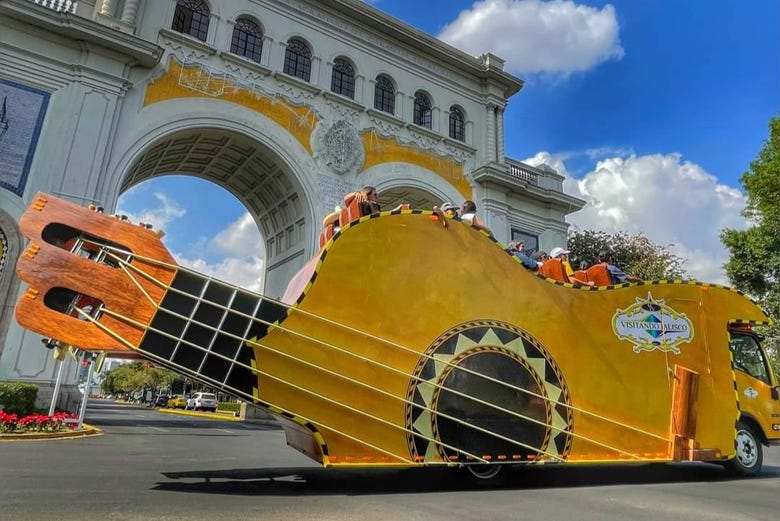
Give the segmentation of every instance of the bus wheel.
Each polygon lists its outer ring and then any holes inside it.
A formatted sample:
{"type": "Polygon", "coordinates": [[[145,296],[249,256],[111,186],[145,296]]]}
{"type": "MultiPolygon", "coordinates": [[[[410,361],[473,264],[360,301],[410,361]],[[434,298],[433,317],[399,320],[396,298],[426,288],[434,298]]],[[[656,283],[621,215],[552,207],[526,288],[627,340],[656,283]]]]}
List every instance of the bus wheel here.
{"type": "Polygon", "coordinates": [[[752,476],[757,475],[762,466],[763,456],[761,441],[754,428],[747,423],[740,421],[737,424],[737,430],[735,442],[736,453],[736,457],[726,462],[726,467],[729,472],[735,475],[742,476],[752,476]]]}
{"type": "Polygon", "coordinates": [[[505,469],[504,470],[505,465],[492,464],[480,464],[478,465],[467,465],[466,467],[473,482],[480,486],[496,486],[502,484],[506,479],[507,473],[505,469]]]}

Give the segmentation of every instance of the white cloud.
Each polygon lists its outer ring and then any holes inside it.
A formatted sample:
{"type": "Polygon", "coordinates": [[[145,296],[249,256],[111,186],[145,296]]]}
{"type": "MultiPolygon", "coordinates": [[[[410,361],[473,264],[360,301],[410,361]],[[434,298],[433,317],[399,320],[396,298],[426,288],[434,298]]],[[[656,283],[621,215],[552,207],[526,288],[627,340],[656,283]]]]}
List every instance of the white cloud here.
{"type": "MultiPolygon", "coordinates": [[[[179,252],[171,252],[179,264],[216,278],[256,292],[262,291],[264,267],[264,254],[262,237],[250,213],[246,212],[212,238],[202,238],[197,240],[191,251],[202,251],[210,253],[209,259],[196,255],[179,252]]],[[[152,194],[156,204],[145,203],[147,207],[136,212],[120,211],[120,213],[127,215],[131,222],[141,222],[153,224],[155,229],[164,229],[170,222],[187,214],[186,209],[162,192],[156,192],[152,194]]],[[[191,217],[194,221],[203,216],[193,209],[191,217]]]]}
{"type": "Polygon", "coordinates": [[[171,199],[165,194],[161,192],[154,192],[153,197],[158,203],[156,207],[152,208],[146,208],[136,213],[128,212],[118,208],[118,213],[127,215],[131,222],[152,224],[155,229],[164,229],[172,221],[185,215],[187,210],[171,199]]]}
{"type": "Polygon", "coordinates": [[[231,257],[225,257],[215,262],[211,263],[201,258],[190,258],[178,253],[174,253],[174,257],[179,264],[195,270],[201,273],[257,293],[262,292],[263,282],[264,262],[260,256],[231,257]]]}
{"type": "Polygon", "coordinates": [[[524,161],[533,165],[547,163],[565,176],[564,191],[588,201],[584,209],[568,217],[568,221],[582,229],[592,229],[610,232],[625,231],[633,234],[642,232],[656,244],[671,245],[674,253],[687,260],[685,268],[691,277],[710,282],[726,283],[726,278],[721,266],[728,260],[728,254],[718,237],[723,228],[745,228],[745,220],[740,214],[745,204],[745,198],[739,190],[722,184],[699,165],[683,160],[679,154],[612,157],[598,161],[594,169],[579,179],[571,177],[566,168],[564,156],[542,152],[524,161]]]}
{"type": "Polygon", "coordinates": [[[264,269],[263,252],[263,242],[259,231],[251,215],[246,211],[242,216],[230,224],[213,238],[206,241],[204,248],[211,252],[220,254],[218,260],[214,262],[209,262],[202,258],[189,258],[181,254],[174,255],[179,263],[203,273],[258,293],[262,290],[264,269]]]}
{"type": "Polygon", "coordinates": [[[460,13],[458,18],[443,28],[438,37],[447,43],[474,55],[490,52],[506,60],[505,69],[512,73],[543,73],[564,74],[587,70],[607,60],[623,58],[624,52],[619,39],[619,27],[614,7],[608,4],[601,9],[577,4],[569,0],[483,0],[473,4],[471,8],[460,13]]]}
{"type": "Polygon", "coordinates": [[[263,256],[263,244],[260,233],[254,220],[247,211],[242,216],[232,223],[225,229],[218,233],[210,242],[215,249],[227,255],[244,256],[263,256]]]}

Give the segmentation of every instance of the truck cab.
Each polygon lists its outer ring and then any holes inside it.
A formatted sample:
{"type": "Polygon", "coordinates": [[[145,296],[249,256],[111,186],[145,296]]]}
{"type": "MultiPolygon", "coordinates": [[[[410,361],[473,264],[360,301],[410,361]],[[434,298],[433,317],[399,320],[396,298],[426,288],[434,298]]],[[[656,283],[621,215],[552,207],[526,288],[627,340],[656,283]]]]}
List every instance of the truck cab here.
{"type": "Polygon", "coordinates": [[[766,351],[762,342],[763,338],[748,327],[730,329],[730,345],[735,376],[735,385],[739,406],[739,416],[735,443],[736,455],[728,464],[731,470],[740,475],[751,475],[757,473],[761,466],[763,456],[762,445],[780,444],[780,391],[777,378],[773,373],[766,351]]]}

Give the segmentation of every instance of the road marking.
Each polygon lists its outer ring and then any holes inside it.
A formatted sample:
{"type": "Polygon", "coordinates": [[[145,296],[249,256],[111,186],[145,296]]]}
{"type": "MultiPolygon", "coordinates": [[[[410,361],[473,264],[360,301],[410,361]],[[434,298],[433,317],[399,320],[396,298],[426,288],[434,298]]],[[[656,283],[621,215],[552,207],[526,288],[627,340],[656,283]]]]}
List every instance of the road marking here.
{"type": "Polygon", "coordinates": [[[166,429],[160,428],[158,427],[151,426],[148,428],[161,432],[170,432],[166,429]]]}
{"type": "Polygon", "coordinates": [[[222,429],[216,428],[212,430],[214,430],[227,433],[229,434],[233,434],[233,431],[228,430],[226,429],[222,429]]]}

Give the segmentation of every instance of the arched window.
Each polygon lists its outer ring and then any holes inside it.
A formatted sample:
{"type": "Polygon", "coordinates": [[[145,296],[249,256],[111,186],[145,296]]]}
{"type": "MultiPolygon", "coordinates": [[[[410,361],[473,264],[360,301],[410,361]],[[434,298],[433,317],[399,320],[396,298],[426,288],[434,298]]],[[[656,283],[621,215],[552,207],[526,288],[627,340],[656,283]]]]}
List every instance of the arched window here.
{"type": "Polygon", "coordinates": [[[255,62],[260,62],[262,50],[263,34],[261,27],[251,19],[242,17],[236,20],[232,36],[230,52],[245,57],[255,62]]]}
{"type": "Polygon", "coordinates": [[[426,128],[431,129],[432,127],[432,104],[429,96],[425,92],[419,91],[415,94],[414,105],[414,116],[413,123],[426,128]]]}
{"type": "Polygon", "coordinates": [[[200,40],[205,42],[207,38],[210,14],[210,10],[207,4],[201,0],[177,0],[173,21],[172,28],[175,31],[192,36],[200,40]]]}
{"type": "Polygon", "coordinates": [[[374,108],[377,110],[392,114],[394,114],[395,96],[395,87],[393,81],[387,76],[381,75],[376,78],[374,97],[374,108]]]}
{"type": "Polygon", "coordinates": [[[449,137],[459,141],[465,141],[465,118],[464,113],[460,107],[454,106],[450,107],[449,120],[449,137]]]}
{"type": "Polygon", "coordinates": [[[337,58],[334,62],[332,72],[332,76],[331,91],[338,94],[354,99],[355,83],[355,73],[354,68],[350,62],[343,58],[337,58]]]}
{"type": "Polygon", "coordinates": [[[284,67],[283,72],[289,75],[297,77],[305,81],[310,81],[311,71],[311,59],[312,55],[311,51],[306,43],[299,39],[295,38],[288,41],[285,54],[284,67]]]}

